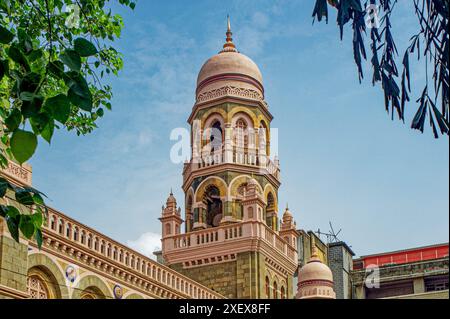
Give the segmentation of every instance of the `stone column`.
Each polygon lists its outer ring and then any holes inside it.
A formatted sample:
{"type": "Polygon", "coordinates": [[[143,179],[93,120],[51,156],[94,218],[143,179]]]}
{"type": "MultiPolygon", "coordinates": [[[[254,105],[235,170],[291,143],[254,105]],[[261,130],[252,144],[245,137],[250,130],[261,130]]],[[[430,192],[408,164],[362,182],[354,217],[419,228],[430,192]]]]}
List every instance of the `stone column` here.
{"type": "Polygon", "coordinates": [[[196,203],[194,209],[194,221],[193,230],[206,229],[206,211],[207,209],[205,204],[203,203],[196,203]]]}
{"type": "Polygon", "coordinates": [[[223,216],[221,222],[221,224],[225,224],[232,223],[236,222],[235,216],[233,214],[233,201],[229,199],[223,202],[223,216]]]}
{"type": "Polygon", "coordinates": [[[225,130],[224,135],[225,133],[224,150],[224,162],[227,163],[232,163],[233,161],[233,148],[232,135],[232,131],[233,131],[230,123],[226,123],[228,124],[225,124],[225,130]]]}

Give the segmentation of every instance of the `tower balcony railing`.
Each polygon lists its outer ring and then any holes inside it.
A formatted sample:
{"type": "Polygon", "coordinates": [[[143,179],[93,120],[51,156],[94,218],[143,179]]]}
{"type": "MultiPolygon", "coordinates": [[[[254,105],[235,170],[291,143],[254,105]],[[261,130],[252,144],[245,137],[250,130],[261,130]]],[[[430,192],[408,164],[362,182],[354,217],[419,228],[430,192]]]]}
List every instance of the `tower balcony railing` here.
{"type": "Polygon", "coordinates": [[[297,260],[297,250],[289,244],[274,231],[263,222],[255,221],[246,221],[235,224],[227,225],[207,229],[195,231],[188,233],[171,236],[163,238],[163,249],[164,253],[168,253],[201,247],[202,248],[216,244],[220,244],[247,239],[253,239],[258,238],[265,242],[274,249],[296,264],[297,260]]]}
{"type": "Polygon", "coordinates": [[[195,157],[189,162],[185,164],[183,175],[187,177],[193,172],[207,168],[225,164],[235,164],[260,169],[262,173],[271,175],[278,180],[280,179],[280,168],[278,159],[273,160],[267,155],[259,153],[258,149],[244,148],[235,148],[229,151],[222,149],[215,151],[203,151],[201,156],[195,157]]]}

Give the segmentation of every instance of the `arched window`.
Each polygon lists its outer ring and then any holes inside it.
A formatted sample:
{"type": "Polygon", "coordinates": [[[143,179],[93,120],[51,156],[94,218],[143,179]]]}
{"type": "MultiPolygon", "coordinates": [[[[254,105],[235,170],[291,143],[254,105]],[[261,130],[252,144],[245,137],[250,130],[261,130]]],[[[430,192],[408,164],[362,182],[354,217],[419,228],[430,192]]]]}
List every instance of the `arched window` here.
{"type": "Polygon", "coordinates": [[[269,299],[270,299],[270,281],[268,277],[266,277],[265,282],[266,298],[269,299]]]}
{"type": "Polygon", "coordinates": [[[273,285],[273,299],[278,299],[278,289],[277,282],[274,282],[273,285]]]}
{"type": "Polygon", "coordinates": [[[220,192],[218,188],[214,185],[210,185],[206,190],[204,195],[203,202],[207,206],[206,223],[208,227],[218,227],[222,218],[222,202],[220,198],[220,192]]]}
{"type": "Polygon", "coordinates": [[[280,295],[281,299],[285,299],[286,298],[285,293],[285,289],[283,285],[280,290],[280,295]]]}
{"type": "Polygon", "coordinates": [[[234,143],[237,148],[242,149],[246,148],[248,145],[247,125],[245,121],[243,119],[239,119],[236,123],[235,128],[235,135],[235,139],[234,143]]]}
{"type": "Polygon", "coordinates": [[[59,219],[58,226],[58,230],[59,234],[63,235],[64,227],[64,221],[61,219],[59,219]]]}
{"type": "Polygon", "coordinates": [[[274,225],[273,216],[273,215],[276,209],[274,195],[270,192],[267,197],[266,216],[266,224],[271,228],[275,231],[277,227],[276,222],[274,225]]]}
{"type": "Polygon", "coordinates": [[[51,218],[51,226],[50,226],[52,230],[56,230],[56,218],[57,217],[53,216],[51,218]]]}
{"type": "Polygon", "coordinates": [[[78,241],[78,227],[75,227],[74,230],[73,239],[74,241],[78,241]]]}
{"type": "Polygon", "coordinates": [[[217,121],[212,125],[209,140],[211,144],[211,151],[212,153],[217,152],[222,150],[223,140],[223,132],[220,121],[217,121]]]}
{"type": "Polygon", "coordinates": [[[70,238],[71,234],[71,225],[69,222],[66,227],[66,237],[69,238],[70,238]]]}
{"type": "Polygon", "coordinates": [[[191,231],[194,222],[194,218],[193,214],[192,209],[193,200],[191,195],[190,194],[186,202],[186,218],[185,229],[186,233],[191,231]]]}
{"type": "Polygon", "coordinates": [[[258,132],[259,146],[259,150],[260,154],[265,154],[263,155],[269,156],[270,154],[270,146],[268,142],[269,140],[269,131],[265,123],[261,122],[258,132]]]}
{"type": "Polygon", "coordinates": [[[43,279],[40,277],[36,275],[32,275],[27,278],[27,282],[28,294],[29,294],[31,299],[48,299],[50,298],[48,288],[43,279]]]}
{"type": "Polygon", "coordinates": [[[26,280],[27,286],[27,291],[31,299],[56,299],[61,298],[61,293],[57,284],[56,278],[44,267],[33,267],[27,271],[27,276],[26,280]]]}

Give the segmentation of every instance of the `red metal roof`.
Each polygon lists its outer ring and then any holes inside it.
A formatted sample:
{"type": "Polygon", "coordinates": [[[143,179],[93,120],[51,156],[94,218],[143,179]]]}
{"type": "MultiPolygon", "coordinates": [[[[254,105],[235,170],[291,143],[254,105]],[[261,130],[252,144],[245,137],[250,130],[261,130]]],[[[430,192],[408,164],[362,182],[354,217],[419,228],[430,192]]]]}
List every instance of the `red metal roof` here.
{"type": "Polygon", "coordinates": [[[443,258],[448,257],[449,255],[449,243],[435,245],[410,249],[408,249],[399,251],[382,253],[373,255],[363,256],[360,259],[354,260],[353,265],[355,270],[367,268],[369,266],[376,266],[380,267],[390,265],[396,265],[443,258]]]}

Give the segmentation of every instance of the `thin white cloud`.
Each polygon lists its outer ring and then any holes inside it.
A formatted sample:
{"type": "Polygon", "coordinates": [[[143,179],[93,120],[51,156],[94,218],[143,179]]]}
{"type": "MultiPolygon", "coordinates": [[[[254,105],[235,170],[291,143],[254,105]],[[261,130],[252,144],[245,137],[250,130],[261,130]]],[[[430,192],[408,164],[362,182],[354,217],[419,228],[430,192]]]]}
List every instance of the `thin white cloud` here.
{"type": "Polygon", "coordinates": [[[161,249],[161,236],[162,235],[150,232],[142,234],[137,240],[128,240],[126,245],[144,255],[153,259],[157,259],[156,258],[153,253],[161,249]]]}

